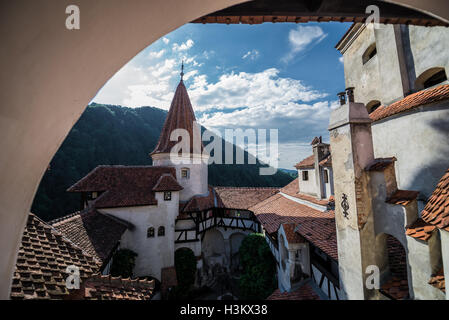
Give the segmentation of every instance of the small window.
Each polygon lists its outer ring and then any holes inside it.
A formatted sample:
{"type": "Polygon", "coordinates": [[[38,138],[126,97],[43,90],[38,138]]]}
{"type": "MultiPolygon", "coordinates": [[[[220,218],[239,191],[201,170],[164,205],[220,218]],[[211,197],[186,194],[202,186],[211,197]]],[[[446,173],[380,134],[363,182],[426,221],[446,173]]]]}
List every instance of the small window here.
{"type": "Polygon", "coordinates": [[[447,80],[447,76],[445,70],[441,70],[432,76],[424,82],[424,88],[429,88],[434,86],[447,80]]]}
{"type": "Polygon", "coordinates": [[[154,229],[153,227],[149,227],[147,230],[147,238],[155,237],[154,236],[154,229]]]}
{"type": "Polygon", "coordinates": [[[158,236],[165,236],[165,228],[164,226],[160,226],[158,229],[158,236]]]}
{"type": "Polygon", "coordinates": [[[365,64],[370,60],[377,54],[377,51],[376,44],[374,43],[367,48],[365,52],[362,56],[362,60],[363,64],[365,64]]]}
{"type": "Polygon", "coordinates": [[[329,183],[329,179],[328,170],[325,169],[324,172],[324,183],[329,183]]]}
{"type": "Polygon", "coordinates": [[[189,169],[187,168],[182,168],[181,171],[181,178],[188,179],[189,179],[189,169]]]}
{"type": "Polygon", "coordinates": [[[92,199],[96,199],[98,197],[98,193],[96,192],[92,192],[92,199]]]}
{"type": "Polygon", "coordinates": [[[427,70],[424,72],[418,77],[417,78],[415,82],[415,90],[420,90],[429,88],[439,84],[448,80],[446,72],[444,68],[440,67],[436,67],[427,70]]]}
{"type": "Polygon", "coordinates": [[[165,193],[164,191],[164,200],[166,201],[170,201],[171,199],[171,193],[170,191],[166,191],[165,193]]]}
{"type": "Polygon", "coordinates": [[[373,100],[369,102],[366,106],[367,110],[369,114],[376,110],[377,108],[381,106],[381,102],[377,100],[373,100]]]}
{"type": "Polygon", "coordinates": [[[308,171],[302,171],[302,180],[304,181],[308,181],[308,177],[309,179],[308,175],[308,171]]]}

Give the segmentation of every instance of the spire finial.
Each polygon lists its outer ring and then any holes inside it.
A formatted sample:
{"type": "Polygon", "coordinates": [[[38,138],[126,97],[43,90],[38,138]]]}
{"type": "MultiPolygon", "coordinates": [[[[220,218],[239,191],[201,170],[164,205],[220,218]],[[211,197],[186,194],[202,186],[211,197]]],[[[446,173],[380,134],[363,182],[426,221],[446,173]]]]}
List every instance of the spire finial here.
{"type": "Polygon", "coordinates": [[[183,81],[184,71],[183,73],[184,69],[183,61],[182,59],[181,74],[180,72],[181,77],[181,81],[183,81]]]}

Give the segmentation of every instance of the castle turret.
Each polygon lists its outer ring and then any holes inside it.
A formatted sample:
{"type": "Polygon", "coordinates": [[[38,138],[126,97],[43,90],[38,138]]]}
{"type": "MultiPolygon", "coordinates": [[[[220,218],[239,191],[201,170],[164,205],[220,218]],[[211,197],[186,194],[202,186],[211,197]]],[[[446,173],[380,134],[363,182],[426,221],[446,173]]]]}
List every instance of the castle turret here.
{"type": "Polygon", "coordinates": [[[158,142],[157,146],[151,154],[154,166],[172,166],[176,168],[176,177],[183,189],[180,194],[180,201],[186,201],[195,195],[203,195],[208,193],[208,173],[207,168],[208,156],[202,154],[204,148],[201,138],[201,128],[196,122],[194,113],[183,79],[184,74],[182,69],[181,75],[181,79],[177,87],[158,142]]]}

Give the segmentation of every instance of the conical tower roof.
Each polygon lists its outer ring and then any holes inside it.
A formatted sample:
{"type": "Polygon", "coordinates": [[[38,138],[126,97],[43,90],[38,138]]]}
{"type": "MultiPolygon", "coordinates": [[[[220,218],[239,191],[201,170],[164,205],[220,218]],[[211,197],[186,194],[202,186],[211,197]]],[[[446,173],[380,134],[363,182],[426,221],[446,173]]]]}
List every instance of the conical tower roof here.
{"type": "MultiPolygon", "coordinates": [[[[160,136],[158,143],[151,155],[161,153],[169,153],[178,142],[179,141],[170,141],[170,136],[174,129],[186,129],[190,136],[190,152],[194,153],[193,136],[194,128],[193,124],[196,120],[192,106],[185,86],[181,77],[181,80],[177,87],[160,136]]],[[[199,137],[201,152],[203,151],[203,145],[200,137],[199,137]]]]}

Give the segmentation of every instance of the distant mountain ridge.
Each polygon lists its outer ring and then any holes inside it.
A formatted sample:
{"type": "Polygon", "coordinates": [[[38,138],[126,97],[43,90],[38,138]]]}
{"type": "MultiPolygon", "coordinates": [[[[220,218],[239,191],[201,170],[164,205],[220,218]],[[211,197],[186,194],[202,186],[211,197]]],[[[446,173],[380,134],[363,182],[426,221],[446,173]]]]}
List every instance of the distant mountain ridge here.
{"type": "MultiPolygon", "coordinates": [[[[152,165],[149,154],[157,144],[167,112],[158,108],[150,107],[130,108],[119,106],[92,103],[86,109],[68,135],[52,160],[49,168],[42,179],[32,205],[32,212],[45,220],[53,219],[75,211],[81,208],[80,194],[66,193],[66,189],[99,165],[152,165]]],[[[219,186],[258,187],[281,187],[289,183],[293,179],[290,175],[279,170],[273,175],[259,175],[259,168],[265,166],[258,161],[256,165],[241,164],[237,165],[229,164],[209,164],[209,184],[219,186]]],[[[245,150],[245,160],[249,156],[245,150]]],[[[222,140],[223,150],[226,142],[222,140]]],[[[235,155],[236,146],[232,146],[235,155]]]]}

